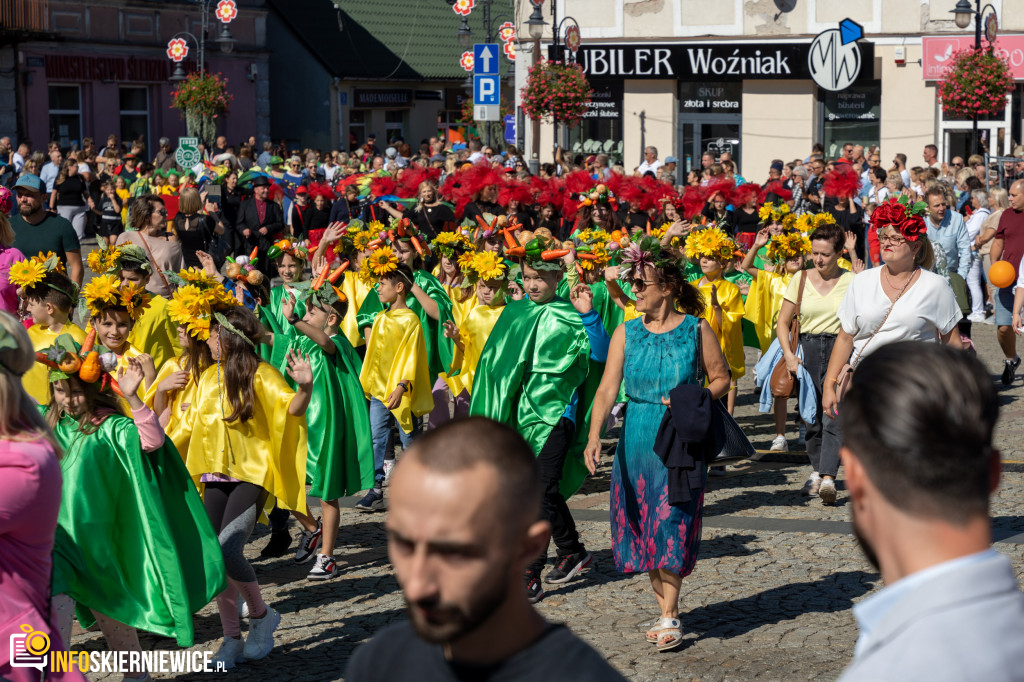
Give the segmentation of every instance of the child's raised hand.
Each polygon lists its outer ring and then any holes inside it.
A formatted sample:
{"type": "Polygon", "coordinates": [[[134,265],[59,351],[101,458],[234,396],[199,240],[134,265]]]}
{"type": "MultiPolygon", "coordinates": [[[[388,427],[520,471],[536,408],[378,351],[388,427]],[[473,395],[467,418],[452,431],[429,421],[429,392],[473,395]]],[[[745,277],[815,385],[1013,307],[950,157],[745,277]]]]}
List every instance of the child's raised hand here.
{"type": "Polygon", "coordinates": [[[313,376],[309,356],[304,356],[291,349],[288,354],[288,364],[287,371],[290,377],[299,385],[308,387],[312,384],[313,376]]]}
{"type": "Polygon", "coordinates": [[[770,240],[770,235],[768,227],[765,227],[757,232],[754,243],[754,247],[758,249],[766,245],[770,240]]]}
{"type": "Polygon", "coordinates": [[[584,284],[578,284],[570,293],[571,303],[581,315],[585,315],[593,310],[593,301],[594,295],[590,287],[584,284]]]}
{"type": "Polygon", "coordinates": [[[852,253],[854,251],[857,241],[857,235],[852,231],[847,231],[846,234],[845,243],[844,245],[846,250],[852,253]]]}
{"type": "Polygon", "coordinates": [[[213,276],[219,276],[213,257],[209,253],[200,250],[196,252],[196,255],[205,272],[213,276]]]}
{"type": "Polygon", "coordinates": [[[719,308],[720,306],[717,291],[718,287],[714,285],[711,288],[710,303],[712,307],[719,308]]]}
{"type": "Polygon", "coordinates": [[[170,374],[158,385],[158,391],[163,392],[168,392],[181,389],[185,387],[188,381],[189,376],[188,372],[182,371],[178,371],[170,374]]]}
{"type": "Polygon", "coordinates": [[[521,300],[525,297],[525,293],[521,286],[515,281],[510,281],[508,284],[508,291],[509,295],[512,299],[517,301],[521,300]]]}
{"type": "Polygon", "coordinates": [[[119,371],[117,377],[118,384],[122,392],[126,396],[136,395],[139,387],[142,383],[144,378],[144,372],[142,363],[140,361],[141,356],[138,358],[132,358],[128,359],[128,366],[119,371]]]}
{"type": "Polygon", "coordinates": [[[604,269],[604,277],[605,281],[615,281],[619,279],[621,270],[619,266],[609,266],[604,269]]]}
{"type": "Polygon", "coordinates": [[[323,242],[330,243],[338,240],[343,235],[343,224],[337,221],[330,224],[326,229],[323,235],[322,240],[323,242]]]}
{"type": "Polygon", "coordinates": [[[454,322],[449,320],[444,322],[444,334],[447,338],[451,339],[457,343],[461,340],[461,334],[459,329],[454,322]]]}
{"type": "Polygon", "coordinates": [[[294,296],[291,292],[286,290],[285,295],[282,301],[282,313],[286,320],[291,322],[293,318],[295,305],[296,305],[296,300],[294,296]]]}
{"type": "Polygon", "coordinates": [[[311,266],[312,272],[316,274],[320,273],[329,264],[325,254],[322,252],[316,252],[313,256],[311,266]]]}

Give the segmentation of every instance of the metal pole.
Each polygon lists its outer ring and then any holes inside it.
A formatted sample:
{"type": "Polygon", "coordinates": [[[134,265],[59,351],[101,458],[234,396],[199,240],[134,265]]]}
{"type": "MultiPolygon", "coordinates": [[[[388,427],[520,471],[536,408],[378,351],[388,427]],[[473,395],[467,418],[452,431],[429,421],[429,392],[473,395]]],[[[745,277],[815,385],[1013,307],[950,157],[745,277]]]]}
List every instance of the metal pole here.
{"type": "MultiPolygon", "coordinates": [[[[539,119],[531,118],[532,140],[532,152],[530,162],[530,172],[536,176],[539,172],[540,134],[540,124],[539,119]]],[[[533,57],[532,62],[535,67],[540,61],[541,40],[538,37],[534,42],[533,57]]]]}
{"type": "Polygon", "coordinates": [[[205,44],[208,27],[208,0],[204,0],[201,5],[202,18],[201,19],[201,32],[199,38],[199,70],[201,74],[205,72],[205,44]]]}
{"type": "MultiPolygon", "coordinates": [[[[975,15],[975,50],[980,52],[981,46],[981,0],[975,0],[977,11],[975,15]]],[[[972,133],[970,154],[976,154],[979,147],[979,142],[978,119],[976,111],[972,116],[972,133]]]]}

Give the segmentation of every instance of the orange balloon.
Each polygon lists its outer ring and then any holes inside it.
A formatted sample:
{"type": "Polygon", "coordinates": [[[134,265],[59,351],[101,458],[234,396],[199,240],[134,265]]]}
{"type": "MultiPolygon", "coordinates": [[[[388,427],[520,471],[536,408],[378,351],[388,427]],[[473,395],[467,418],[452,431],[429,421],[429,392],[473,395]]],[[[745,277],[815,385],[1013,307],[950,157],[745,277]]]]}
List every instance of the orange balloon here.
{"type": "Polygon", "coordinates": [[[1001,260],[992,264],[988,273],[988,278],[992,285],[1001,288],[1006,288],[1011,286],[1015,283],[1016,277],[1015,269],[1011,263],[1001,260]]]}

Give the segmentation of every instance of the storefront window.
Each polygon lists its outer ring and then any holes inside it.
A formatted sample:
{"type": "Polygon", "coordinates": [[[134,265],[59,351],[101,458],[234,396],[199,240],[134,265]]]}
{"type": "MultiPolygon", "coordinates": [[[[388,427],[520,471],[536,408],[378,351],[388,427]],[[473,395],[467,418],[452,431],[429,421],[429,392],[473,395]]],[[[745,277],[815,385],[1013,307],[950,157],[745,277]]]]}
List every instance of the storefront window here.
{"type": "Polygon", "coordinates": [[[579,126],[568,129],[568,143],[570,151],[575,155],[608,154],[610,165],[621,163],[623,154],[623,81],[604,81],[594,78],[590,83],[593,93],[587,112],[579,126]]]}
{"type": "Polygon", "coordinates": [[[826,157],[835,158],[840,155],[843,145],[850,143],[867,147],[880,142],[880,103],[881,83],[876,81],[868,84],[852,86],[845,90],[837,92],[823,92],[823,140],[826,157]]]}
{"type": "Polygon", "coordinates": [[[385,138],[390,146],[391,141],[397,138],[404,138],[404,126],[405,112],[398,110],[385,111],[385,127],[386,131],[385,138]]]}
{"type": "Polygon", "coordinates": [[[149,145],[149,134],[148,89],[144,87],[120,87],[119,91],[121,128],[121,139],[127,141],[134,141],[141,140],[145,147],[147,156],[153,156],[154,152],[149,145]]]}
{"type": "Polygon", "coordinates": [[[350,151],[354,151],[365,142],[367,132],[366,129],[366,111],[351,109],[349,113],[349,130],[350,140],[349,147],[350,151]]]}
{"type": "Polygon", "coordinates": [[[50,140],[56,140],[62,148],[70,147],[72,143],[80,144],[81,136],[81,100],[80,85],[49,85],[49,98],[50,140]]]}
{"type": "Polygon", "coordinates": [[[740,146],[742,114],[742,82],[703,83],[699,82],[682,82],[679,88],[680,113],[679,117],[680,133],[679,168],[685,172],[677,175],[677,180],[681,185],[685,180],[685,173],[692,169],[701,167],[701,156],[708,151],[716,160],[724,153],[729,153],[737,166],[741,169],[742,157],[740,146]]]}

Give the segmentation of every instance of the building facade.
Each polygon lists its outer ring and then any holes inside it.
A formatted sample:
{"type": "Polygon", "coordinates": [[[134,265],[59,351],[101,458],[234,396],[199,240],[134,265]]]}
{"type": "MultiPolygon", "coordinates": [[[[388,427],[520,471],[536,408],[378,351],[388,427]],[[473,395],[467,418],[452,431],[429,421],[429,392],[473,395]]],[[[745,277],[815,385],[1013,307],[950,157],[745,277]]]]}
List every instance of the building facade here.
{"type": "MultiPolygon", "coordinates": [[[[576,55],[596,91],[590,114],[579,129],[562,133],[562,142],[577,153],[610,152],[630,171],[642,161],[643,146],[657,146],[660,157],[677,156],[681,171],[699,165],[702,152],[730,151],[747,179],[763,183],[772,159],[805,158],[816,141],[824,144],[826,154],[834,157],[845,143],[881,145],[884,165],[898,152],[907,153],[909,166],[918,164],[924,144],[937,144],[941,161],[968,152],[972,121],[946,119],[937,100],[937,82],[955,49],[973,47],[973,29],[956,29],[952,11],[957,0],[798,0],[794,4],[769,0],[553,0],[557,18],[574,17],[581,28],[582,46],[576,55]],[[864,38],[857,43],[861,61],[855,78],[841,91],[828,91],[817,84],[810,73],[823,54],[812,43],[819,34],[838,28],[846,18],[863,26],[864,38]]],[[[1009,58],[1020,82],[1024,79],[1024,0],[994,0],[1000,28],[997,49],[1009,58]]],[[[1021,89],[1019,85],[1002,116],[979,122],[983,142],[992,154],[1008,154],[1021,140],[1021,89]]],[[[541,162],[550,160],[554,140],[551,125],[541,125],[541,162]]],[[[551,14],[546,3],[542,55],[551,54],[551,14]]],[[[519,14],[520,35],[525,36],[529,7],[519,14]]],[[[531,60],[531,44],[522,44],[521,59],[531,60]]]]}
{"type": "MultiPolygon", "coordinates": [[[[66,0],[12,0],[34,10],[39,20],[23,26],[5,25],[0,35],[0,69],[6,76],[10,96],[0,97],[0,132],[18,140],[29,140],[33,148],[43,148],[53,139],[66,148],[92,136],[101,148],[110,133],[124,140],[144,139],[148,152],[155,153],[157,140],[164,135],[173,138],[187,133],[178,110],[170,108],[174,63],[167,57],[168,40],[185,31],[197,37],[202,33],[201,4],[182,0],[98,0],[85,3],[66,0]]],[[[252,135],[267,140],[270,132],[269,68],[266,31],[266,11],[263,0],[238,0],[238,15],[229,27],[236,41],[230,54],[221,53],[215,40],[221,25],[212,13],[216,2],[210,3],[209,32],[206,41],[206,69],[225,76],[233,100],[229,111],[219,119],[218,127],[234,144],[252,135]]],[[[195,69],[198,45],[189,38],[188,70],[195,69]]]]}

